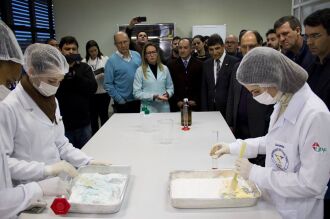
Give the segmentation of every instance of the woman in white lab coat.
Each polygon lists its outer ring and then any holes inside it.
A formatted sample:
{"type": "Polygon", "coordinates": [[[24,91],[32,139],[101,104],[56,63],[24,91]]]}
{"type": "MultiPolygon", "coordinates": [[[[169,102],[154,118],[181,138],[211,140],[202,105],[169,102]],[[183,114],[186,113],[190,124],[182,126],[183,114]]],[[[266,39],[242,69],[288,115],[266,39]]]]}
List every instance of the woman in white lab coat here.
{"type": "Polygon", "coordinates": [[[94,164],[98,163],[78,149],[74,148],[65,136],[63,122],[59,110],[58,103],[55,97],[60,81],[64,78],[64,74],[68,71],[68,65],[63,55],[55,48],[49,45],[43,44],[32,44],[26,50],[24,56],[24,68],[27,73],[21,80],[15,89],[7,97],[3,102],[3,113],[5,117],[5,123],[2,129],[5,129],[5,137],[4,146],[7,154],[9,154],[8,162],[13,182],[18,183],[23,183],[43,179],[49,176],[53,176],[63,172],[73,175],[74,170],[71,165],[78,167],[89,164],[94,164]]]}
{"type": "MultiPolygon", "coordinates": [[[[19,212],[29,207],[34,202],[41,198],[44,195],[64,195],[67,193],[65,184],[57,177],[48,179],[38,182],[31,182],[24,185],[19,185],[13,188],[9,169],[7,161],[7,156],[3,147],[4,140],[3,135],[5,133],[1,125],[0,134],[0,198],[0,214],[1,218],[15,218],[19,212]]],[[[14,35],[7,25],[0,20],[0,97],[0,123],[2,123],[4,118],[1,101],[10,93],[9,87],[19,79],[21,74],[21,66],[23,63],[23,55],[16,39],[14,35]]]]}
{"type": "Polygon", "coordinates": [[[142,51],[142,64],[136,71],[135,77],[133,85],[133,94],[135,98],[141,100],[141,109],[146,105],[150,112],[170,112],[170,108],[169,106],[168,99],[173,95],[174,91],[173,83],[167,66],[163,65],[161,62],[159,54],[159,48],[155,44],[151,43],[147,43],[144,47],[142,51]]]}
{"type": "MultiPolygon", "coordinates": [[[[267,136],[243,140],[247,143],[245,157],[252,158],[260,154],[266,154],[266,167],[251,164],[246,158],[238,159],[235,164],[238,172],[244,178],[253,181],[265,192],[269,194],[272,201],[282,217],[286,219],[323,219],[323,198],[326,191],[329,178],[330,166],[330,137],[329,133],[330,121],[330,114],[326,106],[311,90],[306,81],[308,76],[305,70],[279,52],[270,48],[260,47],[252,50],[244,57],[237,72],[237,80],[251,92],[255,100],[263,104],[275,104],[267,136]]],[[[213,146],[210,156],[219,156],[227,153],[238,154],[242,140],[238,140],[230,144],[219,143],[213,146]]]]}

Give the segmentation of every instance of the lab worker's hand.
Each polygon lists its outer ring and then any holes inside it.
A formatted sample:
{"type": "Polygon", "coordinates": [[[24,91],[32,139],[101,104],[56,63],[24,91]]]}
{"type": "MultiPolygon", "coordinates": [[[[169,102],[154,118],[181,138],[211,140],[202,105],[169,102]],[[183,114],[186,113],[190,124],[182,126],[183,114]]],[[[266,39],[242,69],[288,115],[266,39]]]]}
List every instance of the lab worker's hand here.
{"type": "Polygon", "coordinates": [[[228,145],[229,144],[223,143],[218,143],[214,145],[213,145],[210,152],[210,156],[214,157],[212,158],[217,158],[223,155],[224,154],[230,154],[230,149],[228,145]]]}
{"type": "Polygon", "coordinates": [[[236,169],[239,175],[243,177],[245,180],[249,179],[250,172],[253,165],[254,164],[250,163],[248,159],[244,158],[238,158],[235,163],[236,169]]]}
{"type": "Polygon", "coordinates": [[[38,182],[38,183],[42,190],[44,196],[58,196],[65,195],[67,198],[69,195],[69,187],[68,183],[62,180],[58,177],[52,177],[54,178],[49,178],[38,182]]]}
{"type": "Polygon", "coordinates": [[[109,161],[101,160],[91,160],[89,163],[89,165],[104,165],[102,166],[112,165],[109,161]]]}
{"type": "Polygon", "coordinates": [[[68,174],[69,176],[74,177],[78,175],[78,172],[74,166],[73,166],[69,163],[63,160],[61,161],[51,165],[46,166],[45,169],[45,175],[48,176],[56,176],[63,172],[64,173],[68,174]]]}

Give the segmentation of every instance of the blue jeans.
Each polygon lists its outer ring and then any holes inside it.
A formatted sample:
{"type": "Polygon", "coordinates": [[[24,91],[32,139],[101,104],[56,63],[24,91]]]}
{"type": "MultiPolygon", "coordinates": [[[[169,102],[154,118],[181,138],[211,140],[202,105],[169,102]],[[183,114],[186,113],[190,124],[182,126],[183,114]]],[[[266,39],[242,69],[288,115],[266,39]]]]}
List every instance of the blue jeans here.
{"type": "Polygon", "coordinates": [[[69,140],[69,142],[73,144],[73,146],[79,149],[81,149],[88,141],[92,136],[92,133],[91,126],[89,123],[88,125],[81,128],[75,129],[76,130],[65,131],[65,135],[69,140]]]}

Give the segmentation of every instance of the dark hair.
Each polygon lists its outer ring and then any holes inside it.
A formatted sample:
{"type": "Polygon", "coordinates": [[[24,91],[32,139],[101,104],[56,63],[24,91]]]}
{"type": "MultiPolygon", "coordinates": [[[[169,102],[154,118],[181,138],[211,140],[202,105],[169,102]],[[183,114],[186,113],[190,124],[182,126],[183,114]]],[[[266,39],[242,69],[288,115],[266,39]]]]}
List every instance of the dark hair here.
{"type": "Polygon", "coordinates": [[[245,31],[243,35],[242,34],[241,39],[245,34],[250,32],[254,34],[257,42],[259,46],[260,44],[260,47],[263,43],[263,39],[259,32],[255,30],[250,30],[252,31],[245,31]]]}
{"type": "Polygon", "coordinates": [[[58,41],[54,38],[48,38],[45,42],[45,44],[49,44],[49,42],[53,40],[58,41]]]}
{"type": "Polygon", "coordinates": [[[207,45],[209,46],[207,47],[212,46],[213,46],[217,44],[224,45],[223,40],[220,35],[216,34],[212,34],[208,39],[207,45]]]}
{"type": "Polygon", "coordinates": [[[301,31],[302,29],[300,22],[296,17],[292,16],[284,16],[277,20],[274,24],[274,28],[275,30],[282,26],[284,23],[289,22],[290,27],[293,31],[294,30],[298,27],[299,27],[301,31]]]}
{"type": "Polygon", "coordinates": [[[200,39],[203,43],[205,40],[205,38],[201,35],[196,35],[191,39],[194,40],[196,38],[200,39]]]}
{"type": "Polygon", "coordinates": [[[76,44],[77,48],[79,48],[79,45],[75,37],[71,36],[66,36],[62,38],[61,39],[59,45],[59,47],[61,50],[65,43],[66,44],[76,44]]]}
{"type": "Polygon", "coordinates": [[[270,34],[276,34],[276,33],[275,29],[269,29],[266,33],[266,37],[270,34]]]}
{"type": "Polygon", "coordinates": [[[172,41],[179,40],[182,38],[178,36],[175,36],[172,40],[172,41]]]}
{"type": "Polygon", "coordinates": [[[179,43],[183,40],[188,40],[189,42],[190,49],[192,46],[192,42],[190,38],[181,38],[179,42],[179,43]]]}
{"type": "Polygon", "coordinates": [[[98,50],[98,52],[97,57],[100,58],[102,57],[100,56],[103,56],[102,52],[100,51],[99,46],[96,41],[92,40],[89,40],[86,44],[86,55],[85,57],[87,62],[89,60],[90,56],[88,51],[90,48],[95,46],[98,50]]]}
{"type": "Polygon", "coordinates": [[[242,37],[247,30],[243,29],[242,29],[239,34],[239,45],[241,41],[241,39],[242,37]]]}
{"type": "Polygon", "coordinates": [[[313,27],[321,25],[326,29],[328,35],[330,35],[330,8],[326,8],[324,9],[318,10],[309,15],[304,21],[304,26],[309,26],[313,27]]]}

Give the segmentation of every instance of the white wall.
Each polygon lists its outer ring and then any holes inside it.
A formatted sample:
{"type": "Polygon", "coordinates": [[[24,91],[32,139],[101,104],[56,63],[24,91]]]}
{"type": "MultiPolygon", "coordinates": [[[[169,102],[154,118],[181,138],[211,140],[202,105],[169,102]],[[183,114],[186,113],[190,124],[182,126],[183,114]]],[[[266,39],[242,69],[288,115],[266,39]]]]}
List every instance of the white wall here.
{"type": "Polygon", "coordinates": [[[270,28],[272,28],[275,20],[291,13],[291,0],[188,0],[126,0],[54,0],[54,9],[56,30],[56,34],[58,39],[66,35],[72,35],[76,37],[80,45],[79,51],[83,56],[85,53],[85,45],[87,41],[93,39],[98,42],[104,54],[109,55],[114,51],[113,39],[113,35],[118,29],[117,24],[127,24],[132,17],[141,16],[147,16],[147,20],[149,24],[153,23],[172,22],[176,24],[176,35],[191,37],[192,25],[227,24],[227,33],[233,33],[237,36],[241,29],[256,29],[264,36],[265,32],[270,28]]]}

